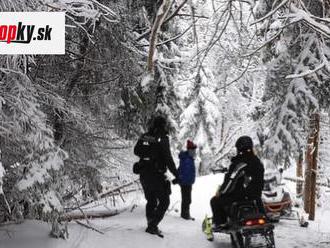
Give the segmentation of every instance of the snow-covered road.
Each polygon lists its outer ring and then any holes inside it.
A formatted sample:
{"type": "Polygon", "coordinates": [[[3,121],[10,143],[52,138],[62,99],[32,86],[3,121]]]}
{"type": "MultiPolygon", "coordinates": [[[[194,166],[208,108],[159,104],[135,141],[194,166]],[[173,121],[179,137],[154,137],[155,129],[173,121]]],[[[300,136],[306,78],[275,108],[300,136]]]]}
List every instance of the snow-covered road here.
{"type": "MultiPolygon", "coordinates": [[[[213,248],[217,247],[226,248],[231,248],[229,236],[222,234],[216,234],[214,242],[207,241],[201,230],[201,223],[206,214],[210,214],[209,201],[221,179],[221,175],[211,176],[199,178],[194,187],[193,194],[192,215],[196,217],[196,221],[187,221],[180,218],[177,210],[180,206],[179,186],[174,186],[171,198],[172,204],[169,211],[159,226],[165,235],[164,239],[148,234],[144,232],[146,221],[144,215],[144,208],[143,203],[132,212],[126,211],[119,215],[104,219],[96,219],[91,221],[92,225],[104,233],[104,235],[86,228],[73,222],[69,224],[69,231],[70,235],[68,240],[57,240],[48,237],[50,227],[48,224],[36,221],[25,221],[22,225],[0,226],[0,248],[155,248],[213,248]]],[[[275,226],[275,240],[277,248],[299,248],[303,247],[312,248],[330,248],[330,230],[327,230],[329,218],[328,209],[324,212],[318,210],[318,213],[324,213],[314,222],[310,222],[309,228],[303,228],[298,225],[297,221],[293,220],[283,220],[275,226]]]]}
{"type": "MultiPolygon", "coordinates": [[[[0,248],[111,248],[151,248],[155,247],[164,248],[212,248],[217,247],[226,248],[230,248],[230,241],[228,236],[217,234],[213,243],[206,240],[204,235],[201,231],[201,220],[187,221],[180,218],[176,212],[166,216],[160,227],[164,233],[165,237],[164,239],[145,233],[145,221],[143,208],[139,207],[132,212],[128,211],[117,216],[105,219],[93,220],[93,226],[105,233],[103,235],[74,223],[69,224],[70,236],[68,240],[59,240],[48,238],[49,227],[47,224],[35,221],[27,221],[20,225],[0,227],[0,248]]],[[[295,221],[290,221],[286,220],[276,225],[275,231],[276,247],[281,248],[299,248],[303,247],[314,248],[316,247],[323,248],[329,247],[329,243],[320,243],[330,240],[330,235],[319,233],[310,228],[300,228],[295,221]]]]}

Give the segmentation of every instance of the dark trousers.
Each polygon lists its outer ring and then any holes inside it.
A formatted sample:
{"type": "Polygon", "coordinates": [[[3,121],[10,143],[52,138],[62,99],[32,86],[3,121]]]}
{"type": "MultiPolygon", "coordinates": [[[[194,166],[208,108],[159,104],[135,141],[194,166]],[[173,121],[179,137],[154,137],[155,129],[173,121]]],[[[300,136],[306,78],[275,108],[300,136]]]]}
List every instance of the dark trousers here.
{"type": "Polygon", "coordinates": [[[181,217],[186,218],[190,218],[190,209],[191,199],[192,185],[180,185],[181,187],[181,195],[182,199],[181,204],[181,217]]]}
{"type": "Polygon", "coordinates": [[[213,215],[213,223],[215,223],[217,225],[221,224],[225,224],[227,221],[228,211],[228,207],[232,204],[233,200],[227,197],[222,197],[224,196],[218,197],[214,196],[211,200],[210,202],[213,215]]]}
{"type": "MultiPolygon", "coordinates": [[[[224,196],[218,197],[214,196],[211,200],[211,202],[210,202],[213,215],[213,222],[217,225],[221,224],[225,224],[227,221],[227,217],[229,216],[229,212],[233,202],[238,201],[245,201],[241,199],[240,200],[229,197],[224,196]]],[[[264,214],[265,212],[262,201],[260,197],[255,197],[251,199],[246,199],[248,200],[252,200],[256,201],[256,202],[259,212],[264,214]]]]}
{"type": "Polygon", "coordinates": [[[170,203],[170,199],[168,190],[166,188],[162,189],[153,189],[151,185],[144,185],[142,184],[144,191],[145,197],[147,201],[146,208],[146,216],[148,224],[148,226],[154,227],[158,227],[157,226],[163,218],[168,207],[170,203]]]}

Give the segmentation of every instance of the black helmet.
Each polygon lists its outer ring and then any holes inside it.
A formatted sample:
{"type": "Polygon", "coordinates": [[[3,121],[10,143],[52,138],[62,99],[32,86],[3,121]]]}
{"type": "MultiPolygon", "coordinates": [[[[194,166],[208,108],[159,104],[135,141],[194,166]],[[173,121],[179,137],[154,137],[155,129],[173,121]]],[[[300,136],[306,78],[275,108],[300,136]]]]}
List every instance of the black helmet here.
{"type": "Polygon", "coordinates": [[[152,133],[156,134],[157,133],[161,133],[165,132],[166,134],[167,126],[167,119],[160,115],[157,115],[152,119],[151,124],[149,131],[152,133]]]}
{"type": "Polygon", "coordinates": [[[166,124],[167,124],[167,120],[162,116],[159,115],[155,117],[153,122],[153,126],[154,128],[158,128],[162,129],[165,128],[166,124]]]}
{"type": "Polygon", "coordinates": [[[248,150],[251,150],[252,152],[253,147],[253,143],[252,139],[248,136],[241,136],[236,142],[235,146],[236,146],[238,152],[244,152],[248,150]]]}

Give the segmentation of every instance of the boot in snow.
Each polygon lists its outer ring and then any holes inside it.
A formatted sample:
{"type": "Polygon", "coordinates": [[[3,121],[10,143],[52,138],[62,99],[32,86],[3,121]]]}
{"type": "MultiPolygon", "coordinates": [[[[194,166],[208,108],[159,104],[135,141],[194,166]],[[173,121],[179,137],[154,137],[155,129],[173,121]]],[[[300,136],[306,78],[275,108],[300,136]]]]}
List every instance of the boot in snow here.
{"type": "Polygon", "coordinates": [[[189,215],[181,215],[181,219],[182,218],[186,220],[190,220],[194,221],[196,219],[194,218],[189,215]]]}
{"type": "Polygon", "coordinates": [[[157,226],[148,226],[145,231],[148,233],[159,236],[159,237],[163,238],[164,236],[160,230],[159,230],[157,226]]]}

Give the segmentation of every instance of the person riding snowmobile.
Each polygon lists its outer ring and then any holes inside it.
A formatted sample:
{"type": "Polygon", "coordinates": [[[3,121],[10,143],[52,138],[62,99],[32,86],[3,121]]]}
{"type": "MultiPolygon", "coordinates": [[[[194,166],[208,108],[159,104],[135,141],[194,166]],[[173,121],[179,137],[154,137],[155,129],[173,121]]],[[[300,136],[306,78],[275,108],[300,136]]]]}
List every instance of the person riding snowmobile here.
{"type": "Polygon", "coordinates": [[[251,138],[247,136],[242,136],[237,141],[235,145],[237,150],[237,155],[232,158],[228,171],[225,176],[223,184],[220,187],[216,195],[212,198],[210,202],[213,215],[213,228],[225,228],[227,223],[227,218],[229,214],[229,210],[233,203],[237,202],[255,200],[261,212],[263,212],[263,208],[261,198],[261,196],[264,184],[264,169],[263,165],[257,156],[253,153],[253,142],[251,138]]]}

